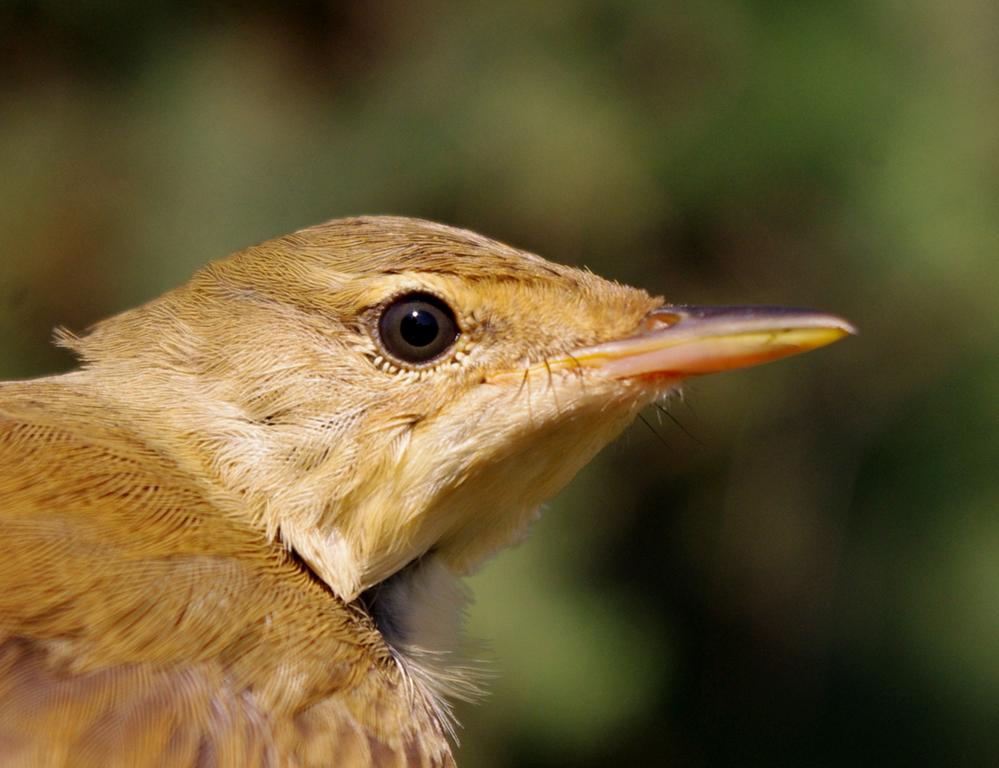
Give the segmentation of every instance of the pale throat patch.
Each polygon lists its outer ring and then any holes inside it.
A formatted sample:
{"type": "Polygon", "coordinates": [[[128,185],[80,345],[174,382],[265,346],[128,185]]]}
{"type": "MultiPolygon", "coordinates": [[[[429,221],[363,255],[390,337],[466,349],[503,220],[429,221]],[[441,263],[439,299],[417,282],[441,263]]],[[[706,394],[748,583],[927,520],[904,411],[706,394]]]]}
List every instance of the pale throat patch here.
{"type": "Polygon", "coordinates": [[[283,522],[280,529],[281,539],[289,549],[293,549],[332,590],[337,595],[346,602],[352,602],[361,591],[362,569],[353,547],[336,527],[322,532],[312,525],[297,526],[293,518],[283,522]]]}

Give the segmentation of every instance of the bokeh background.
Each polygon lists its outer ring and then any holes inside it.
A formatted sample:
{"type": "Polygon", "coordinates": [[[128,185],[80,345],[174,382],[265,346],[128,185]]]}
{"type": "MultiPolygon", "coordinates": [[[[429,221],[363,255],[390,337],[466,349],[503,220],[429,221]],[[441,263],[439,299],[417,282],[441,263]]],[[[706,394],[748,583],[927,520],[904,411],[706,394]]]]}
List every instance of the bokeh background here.
{"type": "Polygon", "coordinates": [[[987,0],[843,0],[835,2],[593,0],[541,2],[213,2],[82,0],[5,0],[0,6],[0,373],[21,378],[66,369],[72,361],[47,342],[57,323],[77,329],[174,286],[207,260],[268,237],[335,216],[382,212],[424,216],[463,226],[689,303],[783,302],[841,312],[861,327],[860,337],[802,358],[690,384],[667,418],[651,412],[615,443],[553,502],[529,542],[497,558],[471,581],[479,599],[469,618],[471,634],[490,639],[497,678],[484,705],[462,708],[461,761],[468,766],[783,766],[994,765],[999,763],[999,333],[999,5],[987,0]]]}

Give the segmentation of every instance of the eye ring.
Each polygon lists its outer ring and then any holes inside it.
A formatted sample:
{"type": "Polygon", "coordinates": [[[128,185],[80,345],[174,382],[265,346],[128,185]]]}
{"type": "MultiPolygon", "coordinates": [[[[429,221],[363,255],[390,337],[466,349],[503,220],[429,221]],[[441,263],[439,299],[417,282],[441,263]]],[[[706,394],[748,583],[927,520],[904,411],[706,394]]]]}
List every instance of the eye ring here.
{"type": "Polygon", "coordinates": [[[422,365],[437,359],[452,348],[460,333],[453,311],[445,302],[433,295],[419,292],[413,292],[396,297],[384,307],[378,320],[379,339],[384,350],[397,361],[411,365],[422,365]]]}

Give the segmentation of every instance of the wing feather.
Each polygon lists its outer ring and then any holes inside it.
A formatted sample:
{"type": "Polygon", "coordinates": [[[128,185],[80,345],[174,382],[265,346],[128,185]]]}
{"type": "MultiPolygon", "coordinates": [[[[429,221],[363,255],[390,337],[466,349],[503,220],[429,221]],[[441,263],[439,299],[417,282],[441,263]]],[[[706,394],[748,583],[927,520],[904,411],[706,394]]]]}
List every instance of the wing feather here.
{"type": "Polygon", "coordinates": [[[0,609],[0,762],[4,765],[91,766],[340,766],[451,765],[450,749],[428,698],[408,682],[366,613],[337,599],[290,555],[248,525],[220,513],[197,482],[132,435],[81,389],[52,379],[0,386],[0,609]]]}

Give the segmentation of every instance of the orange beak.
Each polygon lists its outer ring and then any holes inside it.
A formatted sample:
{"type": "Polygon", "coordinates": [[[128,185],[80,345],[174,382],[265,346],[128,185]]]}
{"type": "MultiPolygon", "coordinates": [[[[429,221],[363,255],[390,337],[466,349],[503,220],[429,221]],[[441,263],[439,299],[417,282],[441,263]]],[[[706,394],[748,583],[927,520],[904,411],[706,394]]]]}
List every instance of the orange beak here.
{"type": "Polygon", "coordinates": [[[766,306],[706,307],[676,305],[661,307],[649,313],[636,335],[581,349],[566,357],[550,363],[552,367],[567,368],[583,367],[594,368],[613,378],[640,378],[649,377],[680,378],[756,365],[825,346],[857,331],[850,323],[839,317],[809,310],[766,306]]]}

